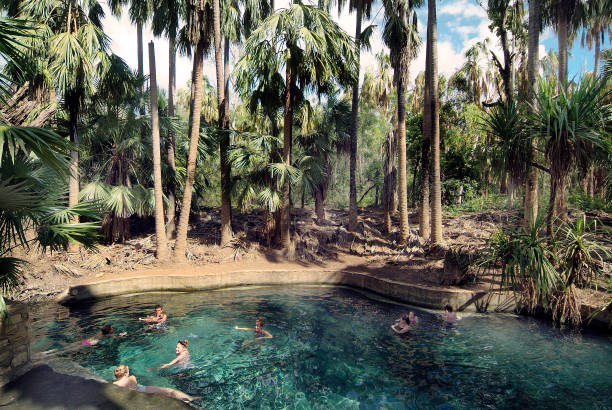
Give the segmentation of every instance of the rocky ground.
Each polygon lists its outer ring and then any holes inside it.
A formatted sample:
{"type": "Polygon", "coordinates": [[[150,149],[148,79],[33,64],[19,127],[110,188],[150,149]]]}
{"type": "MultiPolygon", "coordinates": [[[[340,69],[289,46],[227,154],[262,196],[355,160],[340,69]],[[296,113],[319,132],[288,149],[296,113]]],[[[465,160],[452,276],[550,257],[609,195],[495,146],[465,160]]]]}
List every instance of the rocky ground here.
{"type": "MultiPolygon", "coordinates": [[[[471,276],[459,282],[444,267],[444,252],[432,252],[427,245],[417,234],[418,216],[416,212],[410,213],[411,235],[407,246],[398,246],[398,219],[393,220],[395,230],[389,234],[383,234],[383,215],[379,209],[360,209],[358,232],[348,232],[345,227],[348,216],[346,210],[328,210],[325,224],[317,224],[314,213],[307,209],[294,209],[293,220],[295,247],[295,263],[304,266],[334,266],[366,271],[392,279],[431,286],[457,286],[473,289],[485,289],[497,285],[494,277],[481,275],[475,281],[471,276]]],[[[15,255],[28,261],[20,288],[11,296],[17,300],[32,301],[51,299],[72,284],[111,279],[150,269],[164,269],[164,265],[158,264],[155,258],[155,238],[153,234],[139,236],[121,244],[101,245],[95,250],[82,250],[78,253],[57,252],[43,254],[38,249],[22,250],[15,255]]],[[[214,266],[216,271],[231,271],[240,266],[256,266],[260,269],[277,269],[284,260],[280,252],[266,245],[266,238],[261,233],[261,212],[233,215],[235,239],[223,248],[219,246],[219,214],[217,209],[209,209],[201,214],[197,221],[192,221],[189,233],[187,254],[188,262],[178,270],[198,270],[214,266]]],[[[500,226],[518,226],[520,219],[514,210],[496,210],[476,213],[445,214],[443,220],[445,240],[448,247],[472,253],[483,247],[492,232],[500,226]]],[[[585,290],[580,293],[584,299],[596,304],[610,299],[607,293],[585,290]]],[[[168,270],[175,271],[175,266],[168,264],[168,270]]]]}

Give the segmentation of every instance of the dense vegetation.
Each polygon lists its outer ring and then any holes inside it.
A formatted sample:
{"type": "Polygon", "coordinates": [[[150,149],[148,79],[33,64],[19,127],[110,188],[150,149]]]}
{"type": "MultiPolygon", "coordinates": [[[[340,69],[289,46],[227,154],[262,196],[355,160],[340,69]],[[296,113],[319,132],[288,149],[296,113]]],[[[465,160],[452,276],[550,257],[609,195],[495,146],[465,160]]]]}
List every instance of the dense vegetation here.
{"type": "Polygon", "coordinates": [[[5,289],[14,285],[22,263],[10,255],[13,247],[35,244],[54,250],[84,244],[122,242],[134,233],[132,222],[154,217],[158,259],[169,258],[168,238],[176,238],[172,258],[184,261],[189,217],[203,206],[221,207],[220,243],[232,241],[232,210],[264,209],[261,229],[270,244],[292,255],[291,207],[314,205],[319,223],[325,221],[325,207],[349,207],[347,230],[359,230],[357,206],[383,207],[387,234],[394,230],[390,215],[399,212],[399,242],[406,242],[410,235],[408,207],[419,209],[418,233],[436,248],[444,248],[442,211],[480,210],[495,207],[520,207],[525,226],[496,234],[480,261],[483,266],[502,266],[504,284],[511,283],[529,297],[528,308],[548,306],[566,322],[577,315],[566,306],[573,287],[597,283],[605,249],[585,239],[593,229],[583,216],[573,222],[568,212],[568,203],[583,210],[612,210],[612,81],[612,53],[601,49],[601,40],[610,35],[612,3],[601,0],[532,0],[528,2],[493,0],[483,3],[502,52],[497,54],[486,40],[467,50],[465,65],[449,77],[438,75],[436,0],[427,0],[427,33],[418,33],[416,9],[425,5],[417,0],[384,0],[383,39],[390,52],[378,51],[376,71],[366,71],[360,81],[360,50],[369,47],[373,26],[361,27],[372,14],[373,1],[359,0],[348,3],[357,20],[354,38],[345,33],[330,16],[331,7],[345,8],[345,1],[293,2],[285,9],[276,9],[272,1],[182,0],[110,0],[112,13],[128,12],[138,31],[138,68],[135,72],[111,51],[102,26],[103,8],[97,0],[1,0],[0,49],[3,63],[0,83],[0,284],[5,289]],[[152,42],[149,46],[150,77],[144,77],[143,27],[150,23],[155,34],[170,39],[169,88],[166,93],[157,91],[152,42]],[[568,43],[581,32],[585,46],[595,46],[595,71],[569,80],[567,73],[568,43]],[[193,66],[190,89],[175,89],[175,58],[177,50],[192,56],[193,66]],[[550,25],[558,34],[558,51],[538,56],[539,34],[550,25]],[[426,47],[426,68],[411,85],[408,73],[420,47],[426,47]],[[216,88],[202,75],[204,56],[215,58],[216,88]],[[234,68],[229,65],[230,45],[239,46],[241,57],[234,68]],[[230,107],[230,91],[238,92],[240,102],[230,107]]]}

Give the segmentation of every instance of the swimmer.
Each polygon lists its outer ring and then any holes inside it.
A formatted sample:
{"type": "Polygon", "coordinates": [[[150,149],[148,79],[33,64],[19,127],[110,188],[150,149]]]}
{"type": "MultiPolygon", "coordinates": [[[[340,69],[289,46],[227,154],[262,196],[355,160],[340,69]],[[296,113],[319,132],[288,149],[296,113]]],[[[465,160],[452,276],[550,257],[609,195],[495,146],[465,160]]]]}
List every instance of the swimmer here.
{"type": "Polygon", "coordinates": [[[260,317],[256,319],[254,328],[244,328],[236,326],[235,327],[236,330],[242,330],[253,331],[255,339],[268,339],[273,338],[272,334],[266,330],[263,329],[264,321],[264,319],[260,317]]]}
{"type": "Polygon", "coordinates": [[[409,320],[409,324],[413,326],[418,324],[419,320],[418,316],[412,311],[410,311],[408,315],[409,320]]]}
{"type": "Polygon", "coordinates": [[[156,368],[149,369],[146,371],[160,370],[174,365],[178,365],[183,368],[189,367],[190,363],[190,355],[188,349],[188,340],[179,340],[176,345],[175,351],[177,356],[171,361],[156,368]]]}
{"type": "Polygon", "coordinates": [[[198,399],[198,397],[194,397],[177,390],[169,388],[156,386],[145,386],[139,385],[135,377],[135,376],[129,374],[129,367],[126,365],[120,365],[115,368],[114,373],[116,379],[112,384],[122,387],[126,387],[132,390],[152,394],[161,394],[169,397],[188,402],[198,399]]]}
{"type": "Polygon", "coordinates": [[[399,334],[403,334],[409,331],[410,329],[410,323],[411,325],[410,319],[408,315],[402,315],[398,321],[393,325],[391,327],[393,331],[399,334]]]}
{"type": "MultiPolygon", "coordinates": [[[[119,336],[122,337],[127,335],[127,332],[122,332],[116,335],[113,331],[112,325],[108,324],[101,327],[100,333],[94,336],[89,338],[83,339],[77,342],[71,344],[62,349],[63,352],[77,349],[83,346],[92,346],[98,344],[103,338],[119,336]]],[[[47,355],[61,351],[57,349],[52,349],[47,351],[39,353],[42,355],[47,355]]]]}
{"type": "Polygon", "coordinates": [[[453,310],[452,306],[450,304],[446,304],[444,308],[444,312],[443,316],[445,321],[449,323],[452,323],[462,319],[458,316],[456,314],[453,310]]]}
{"type": "Polygon", "coordinates": [[[150,328],[161,328],[163,325],[165,328],[165,324],[167,316],[163,311],[163,306],[159,304],[155,306],[153,315],[143,318],[139,318],[139,320],[144,322],[153,324],[150,328]]]}

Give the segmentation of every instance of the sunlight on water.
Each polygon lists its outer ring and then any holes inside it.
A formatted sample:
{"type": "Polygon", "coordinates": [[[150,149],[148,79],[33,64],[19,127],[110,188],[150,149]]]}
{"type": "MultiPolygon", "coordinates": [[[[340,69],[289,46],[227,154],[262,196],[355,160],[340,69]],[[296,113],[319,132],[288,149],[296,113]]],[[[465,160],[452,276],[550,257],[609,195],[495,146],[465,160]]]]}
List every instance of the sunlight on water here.
{"type": "Polygon", "coordinates": [[[415,330],[404,336],[395,335],[389,327],[408,307],[370,298],[351,289],[320,287],[264,287],[181,294],[144,294],[127,297],[117,297],[69,308],[53,305],[39,305],[33,308],[33,353],[62,347],[96,333],[103,324],[111,323],[117,332],[128,331],[128,337],[106,339],[96,346],[85,346],[76,351],[59,353],[59,357],[106,380],[113,380],[113,368],[120,363],[128,365],[140,384],[172,387],[203,398],[196,403],[206,408],[335,408],[344,409],[407,408],[612,408],[612,343],[609,337],[577,334],[555,329],[543,322],[506,315],[469,315],[455,325],[444,324],[436,314],[415,309],[421,321],[415,330]],[[189,340],[191,368],[146,372],[150,369],[173,359],[176,341],[184,338],[189,340]],[[168,316],[168,330],[146,333],[137,318],[151,313],[155,303],[162,303],[168,316]],[[234,326],[252,327],[256,315],[266,318],[265,328],[274,335],[274,339],[253,341],[252,332],[233,330],[234,326]]]}

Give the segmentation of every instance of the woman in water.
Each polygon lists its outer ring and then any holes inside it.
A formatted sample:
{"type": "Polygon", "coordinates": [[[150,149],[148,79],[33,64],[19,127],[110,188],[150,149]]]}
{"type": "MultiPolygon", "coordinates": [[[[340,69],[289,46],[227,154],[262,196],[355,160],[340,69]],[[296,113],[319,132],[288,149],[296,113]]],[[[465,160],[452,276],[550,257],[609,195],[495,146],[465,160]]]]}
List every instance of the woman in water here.
{"type": "Polygon", "coordinates": [[[446,322],[451,323],[455,322],[462,319],[458,316],[457,316],[455,312],[453,312],[453,308],[450,304],[446,304],[444,308],[444,312],[443,317],[446,322]]]}
{"type": "Polygon", "coordinates": [[[242,330],[253,331],[255,339],[268,339],[273,338],[273,337],[269,331],[263,329],[264,321],[264,319],[260,317],[256,319],[254,328],[244,328],[236,326],[235,327],[236,330],[242,330]]]}
{"type": "MultiPolygon", "coordinates": [[[[114,337],[112,325],[109,324],[102,326],[100,334],[90,338],[81,340],[82,341],[77,342],[77,345],[94,345],[98,343],[102,338],[109,337],[114,337]]],[[[127,335],[127,332],[122,332],[117,335],[122,337],[127,335]]]]}
{"type": "Polygon", "coordinates": [[[396,323],[391,326],[392,330],[397,333],[399,334],[403,334],[409,331],[410,329],[410,320],[409,316],[404,314],[401,317],[396,323]]]}
{"type": "Polygon", "coordinates": [[[145,386],[139,385],[135,377],[135,376],[129,374],[129,367],[126,365],[120,365],[115,368],[114,373],[116,379],[112,384],[122,387],[126,387],[132,390],[152,394],[161,394],[169,397],[188,402],[195,400],[196,398],[174,389],[156,386],[145,386]]]}
{"type": "MultiPolygon", "coordinates": [[[[88,338],[73,343],[67,346],[62,349],[53,349],[46,351],[40,353],[40,355],[49,355],[54,353],[72,351],[80,348],[83,346],[92,346],[97,344],[103,339],[109,337],[115,337],[112,326],[113,325],[107,324],[100,329],[100,333],[88,338]]],[[[126,336],[128,332],[122,332],[116,336],[126,336]]]]}
{"type": "Polygon", "coordinates": [[[187,368],[190,364],[190,355],[188,349],[188,340],[180,340],[177,342],[175,351],[177,356],[171,361],[156,368],[148,369],[147,371],[157,370],[166,368],[174,365],[178,365],[182,368],[187,368]]]}

